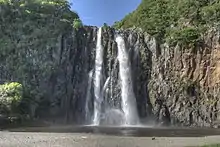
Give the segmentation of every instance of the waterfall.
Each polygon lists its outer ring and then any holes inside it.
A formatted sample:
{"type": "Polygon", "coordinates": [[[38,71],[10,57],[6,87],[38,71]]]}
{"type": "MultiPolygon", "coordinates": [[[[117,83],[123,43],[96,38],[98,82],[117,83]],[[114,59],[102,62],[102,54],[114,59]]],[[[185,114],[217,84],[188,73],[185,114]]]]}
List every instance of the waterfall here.
{"type": "Polygon", "coordinates": [[[139,120],[137,109],[136,99],[133,91],[131,74],[130,63],[127,51],[126,50],[124,39],[120,36],[117,36],[116,39],[117,44],[118,48],[118,54],[119,68],[119,72],[121,83],[121,92],[122,102],[121,102],[123,113],[124,111],[125,119],[125,124],[123,125],[134,125],[138,124],[139,120]]]}
{"type": "Polygon", "coordinates": [[[106,91],[106,89],[109,83],[110,79],[110,78],[109,76],[106,80],[102,90],[102,95],[103,97],[106,91]]]}
{"type": "Polygon", "coordinates": [[[97,41],[96,50],[95,67],[95,71],[94,88],[94,92],[95,96],[94,103],[94,113],[93,124],[95,125],[99,125],[100,121],[101,110],[102,96],[102,87],[101,83],[102,77],[102,71],[103,55],[103,51],[101,39],[102,32],[102,28],[100,27],[97,34],[97,41]]]}
{"type": "Polygon", "coordinates": [[[106,80],[102,90],[102,94],[104,101],[105,99],[104,104],[104,112],[106,109],[107,108],[109,107],[108,98],[108,90],[109,92],[108,86],[110,81],[110,77],[109,76],[106,80]]]}
{"type": "Polygon", "coordinates": [[[86,123],[91,123],[88,121],[92,121],[90,119],[91,114],[89,108],[89,104],[91,96],[90,90],[91,92],[92,79],[93,75],[93,71],[92,69],[89,73],[89,77],[87,91],[86,96],[85,111],[86,123]]]}

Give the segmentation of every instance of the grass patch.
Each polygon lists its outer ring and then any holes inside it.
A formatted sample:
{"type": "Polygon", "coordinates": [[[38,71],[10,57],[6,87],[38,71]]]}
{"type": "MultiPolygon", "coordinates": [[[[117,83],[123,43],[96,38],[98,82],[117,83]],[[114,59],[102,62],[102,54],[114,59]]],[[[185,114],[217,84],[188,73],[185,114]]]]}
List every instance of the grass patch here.
{"type": "Polygon", "coordinates": [[[211,144],[209,145],[197,146],[194,147],[220,147],[220,144],[211,144]]]}
{"type": "Polygon", "coordinates": [[[205,145],[201,147],[220,147],[220,144],[214,144],[210,145],[205,145]]]}

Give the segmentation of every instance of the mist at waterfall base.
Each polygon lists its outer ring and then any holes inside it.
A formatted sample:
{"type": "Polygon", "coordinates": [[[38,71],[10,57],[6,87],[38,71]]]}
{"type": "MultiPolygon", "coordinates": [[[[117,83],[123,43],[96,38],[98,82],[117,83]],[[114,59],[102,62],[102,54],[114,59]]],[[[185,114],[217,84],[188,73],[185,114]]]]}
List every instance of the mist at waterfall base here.
{"type": "MultiPolygon", "coordinates": [[[[135,95],[133,90],[131,68],[129,57],[125,44],[125,42],[123,38],[120,34],[116,34],[115,39],[116,44],[117,42],[117,52],[118,50],[117,60],[119,63],[119,69],[120,87],[121,91],[120,96],[121,96],[120,103],[121,107],[117,108],[110,106],[107,102],[107,105],[103,105],[106,103],[104,97],[107,90],[107,85],[110,84],[113,77],[109,76],[104,82],[102,72],[103,74],[103,64],[104,56],[102,44],[102,28],[100,27],[97,32],[96,52],[95,57],[95,62],[94,69],[88,73],[89,78],[88,83],[87,94],[85,104],[86,121],[87,126],[100,126],[123,127],[150,127],[141,124],[139,120],[137,109],[137,105],[135,95]],[[90,92],[93,86],[94,97],[93,102],[93,113],[92,115],[88,107],[91,97],[90,92]]],[[[108,99],[114,99],[112,93],[108,99]]]]}

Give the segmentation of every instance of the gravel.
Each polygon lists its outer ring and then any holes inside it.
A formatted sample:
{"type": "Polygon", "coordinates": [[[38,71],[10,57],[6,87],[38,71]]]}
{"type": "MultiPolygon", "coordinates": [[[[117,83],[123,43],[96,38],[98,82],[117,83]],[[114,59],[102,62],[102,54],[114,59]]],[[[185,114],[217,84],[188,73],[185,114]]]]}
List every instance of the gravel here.
{"type": "Polygon", "coordinates": [[[220,143],[220,136],[198,137],[131,137],[115,136],[99,135],[79,133],[43,133],[23,132],[12,132],[0,131],[0,147],[175,147],[196,146],[200,145],[220,143]]]}

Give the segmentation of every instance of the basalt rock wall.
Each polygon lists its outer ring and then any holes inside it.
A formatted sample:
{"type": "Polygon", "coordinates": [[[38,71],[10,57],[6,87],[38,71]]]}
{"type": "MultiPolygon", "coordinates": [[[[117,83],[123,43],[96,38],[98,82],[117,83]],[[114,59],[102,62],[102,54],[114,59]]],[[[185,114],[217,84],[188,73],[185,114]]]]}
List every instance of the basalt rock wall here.
{"type": "MultiPolygon", "coordinates": [[[[219,91],[220,69],[219,35],[217,30],[213,30],[204,35],[204,40],[196,45],[188,47],[184,47],[179,45],[171,46],[165,44],[161,44],[148,34],[143,32],[139,29],[118,30],[108,27],[102,27],[102,42],[104,53],[103,57],[102,86],[106,85],[103,107],[106,107],[105,103],[113,107],[120,109],[120,91],[119,64],[117,58],[117,45],[114,38],[119,34],[123,36],[130,61],[130,67],[132,71],[132,83],[137,102],[138,113],[143,123],[153,122],[154,124],[171,125],[200,126],[214,127],[219,125],[219,114],[220,104],[219,99],[220,95],[219,91]],[[108,83],[106,83],[108,77],[112,77],[108,83]]],[[[94,73],[97,35],[98,27],[87,26],[76,30],[70,31],[69,33],[61,34],[51,43],[45,42],[45,50],[40,51],[29,48],[24,52],[16,51],[17,56],[15,62],[21,59],[27,64],[18,64],[14,63],[17,67],[7,64],[7,57],[0,63],[1,71],[1,82],[16,81],[21,82],[28,90],[32,89],[32,96],[33,101],[30,105],[31,114],[35,117],[57,120],[65,120],[65,122],[74,122],[82,124],[86,120],[85,111],[85,102],[89,94],[89,103],[88,108],[92,117],[93,112],[93,102],[94,98],[93,87],[93,78],[89,81],[90,75],[94,78],[94,73]],[[87,87],[91,84],[91,88],[87,87]]]]}

